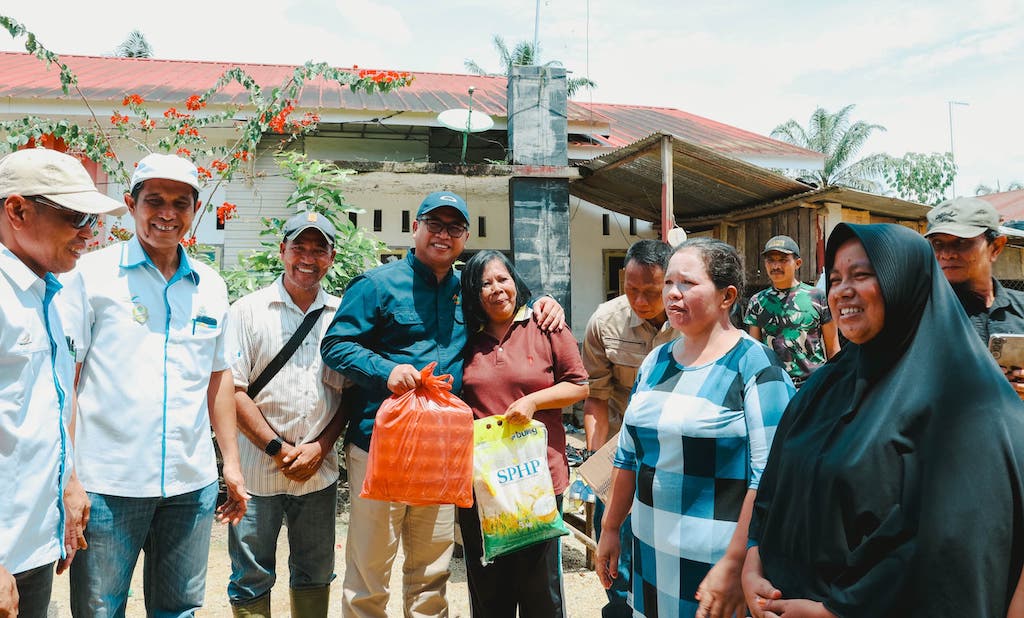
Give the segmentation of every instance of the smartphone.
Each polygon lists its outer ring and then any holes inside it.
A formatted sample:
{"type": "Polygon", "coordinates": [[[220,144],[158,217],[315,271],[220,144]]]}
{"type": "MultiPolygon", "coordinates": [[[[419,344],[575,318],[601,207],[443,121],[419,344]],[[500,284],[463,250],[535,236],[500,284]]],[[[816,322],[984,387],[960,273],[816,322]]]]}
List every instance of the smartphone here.
{"type": "Polygon", "coordinates": [[[989,342],[989,348],[990,352],[1000,366],[1006,368],[1024,368],[1024,334],[1002,334],[998,333],[990,335],[989,342]]]}

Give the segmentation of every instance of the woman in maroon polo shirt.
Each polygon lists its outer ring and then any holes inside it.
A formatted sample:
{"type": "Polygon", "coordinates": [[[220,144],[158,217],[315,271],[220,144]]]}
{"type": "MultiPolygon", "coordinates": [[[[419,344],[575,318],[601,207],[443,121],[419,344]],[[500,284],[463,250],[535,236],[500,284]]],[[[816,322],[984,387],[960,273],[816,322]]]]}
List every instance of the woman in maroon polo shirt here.
{"type": "MultiPolygon", "coordinates": [[[[529,300],[531,293],[508,259],[501,252],[486,250],[478,253],[467,262],[462,272],[462,293],[468,338],[463,376],[463,397],[478,418],[502,413],[514,420],[536,419],[546,425],[548,441],[548,462],[558,506],[561,511],[562,495],[568,484],[568,468],[565,452],[566,438],[560,410],[588,396],[587,375],[580,356],[576,340],[568,330],[545,334],[530,316],[529,300]]],[[[458,514],[464,547],[473,617],[515,617],[517,608],[521,618],[565,616],[561,595],[560,541],[553,539],[495,559],[491,564],[483,567],[480,526],[476,508],[460,509],[458,514]]]]}

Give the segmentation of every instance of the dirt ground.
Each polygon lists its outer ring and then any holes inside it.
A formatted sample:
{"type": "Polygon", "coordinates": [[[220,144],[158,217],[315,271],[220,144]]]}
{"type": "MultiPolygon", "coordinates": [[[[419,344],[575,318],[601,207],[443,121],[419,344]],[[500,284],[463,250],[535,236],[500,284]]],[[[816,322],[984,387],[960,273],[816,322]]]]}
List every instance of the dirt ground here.
{"type": "MultiPolygon", "coordinates": [[[[589,618],[600,616],[600,608],[605,604],[605,595],[594,572],[585,568],[584,546],[572,536],[562,538],[564,585],[569,618],[589,618]]],[[[226,589],[230,573],[230,562],[227,551],[227,532],[223,525],[215,525],[212,535],[208,566],[206,604],[199,615],[221,617],[231,615],[226,589]]],[[[447,588],[451,618],[470,618],[465,562],[457,557],[451,564],[452,575],[447,588]]],[[[286,616],[290,613],[287,589],[287,547],[285,531],[282,531],[278,549],[279,581],[272,594],[274,616],[286,616]]],[[[341,513],[337,521],[336,569],[338,577],[332,586],[331,616],[340,616],[341,577],[344,571],[344,551],[347,526],[347,514],[341,513]]],[[[49,617],[54,618],[70,617],[68,578],[63,575],[55,578],[49,617]]],[[[141,558],[134,574],[127,612],[128,617],[145,617],[145,610],[142,589],[141,558]]],[[[400,553],[393,570],[392,597],[388,607],[388,617],[402,617],[401,588],[401,562],[403,558],[400,553]]]]}

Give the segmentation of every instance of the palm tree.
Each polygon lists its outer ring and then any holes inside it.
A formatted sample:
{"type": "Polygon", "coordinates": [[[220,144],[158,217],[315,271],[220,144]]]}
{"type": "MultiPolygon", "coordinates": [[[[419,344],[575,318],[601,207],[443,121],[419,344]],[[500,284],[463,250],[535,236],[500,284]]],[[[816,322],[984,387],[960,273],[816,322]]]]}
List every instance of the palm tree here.
{"type": "Polygon", "coordinates": [[[153,55],[153,48],[140,30],[134,29],[128,36],[115,50],[115,55],[120,57],[137,58],[151,58],[153,55]]]}
{"type": "Polygon", "coordinates": [[[821,187],[838,185],[866,191],[880,193],[883,186],[875,179],[881,177],[890,159],[887,154],[875,154],[859,160],[853,159],[874,131],[885,131],[885,127],[860,121],[851,122],[850,115],[855,106],[851,103],[834,113],[820,107],[814,111],[806,129],[791,119],[772,130],[770,137],[807,149],[825,154],[825,161],[823,170],[799,170],[800,177],[808,177],[821,187]]]}
{"type": "MultiPolygon", "coordinates": [[[[504,70],[500,73],[493,73],[489,72],[476,62],[470,59],[466,60],[464,64],[466,69],[472,73],[479,75],[492,76],[507,76],[511,75],[513,67],[519,65],[535,65],[540,64],[540,45],[535,49],[531,42],[525,41],[517,42],[511,50],[500,35],[494,35],[492,43],[499,56],[499,60],[504,70]]],[[[597,87],[596,83],[586,77],[567,77],[567,96],[572,97],[582,89],[597,87]]],[[[559,60],[547,61],[543,66],[563,66],[559,60]]]]}

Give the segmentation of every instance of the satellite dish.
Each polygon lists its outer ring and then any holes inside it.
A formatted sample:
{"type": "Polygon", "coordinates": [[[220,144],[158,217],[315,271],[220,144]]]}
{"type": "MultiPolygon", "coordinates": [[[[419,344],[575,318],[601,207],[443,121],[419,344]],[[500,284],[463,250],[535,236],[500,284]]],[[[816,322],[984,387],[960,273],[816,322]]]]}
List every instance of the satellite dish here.
{"type": "Polygon", "coordinates": [[[456,131],[474,133],[490,130],[494,125],[493,119],[489,116],[481,112],[468,109],[457,108],[459,109],[451,109],[441,112],[437,117],[439,122],[444,126],[456,131]]]}
{"type": "Polygon", "coordinates": [[[684,229],[679,227],[675,227],[668,232],[667,237],[668,244],[674,247],[682,243],[687,239],[687,235],[684,229]]]}

